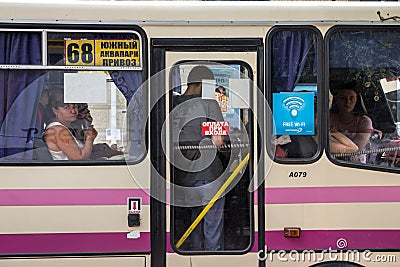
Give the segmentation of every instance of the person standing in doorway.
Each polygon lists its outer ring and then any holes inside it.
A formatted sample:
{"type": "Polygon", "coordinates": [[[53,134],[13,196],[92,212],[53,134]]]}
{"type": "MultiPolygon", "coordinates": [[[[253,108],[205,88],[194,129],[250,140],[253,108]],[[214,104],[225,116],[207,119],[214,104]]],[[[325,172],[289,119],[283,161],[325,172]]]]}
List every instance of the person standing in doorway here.
{"type": "MultiPolygon", "coordinates": [[[[188,188],[197,188],[188,192],[182,197],[194,204],[190,207],[191,221],[193,222],[223,184],[223,179],[218,179],[224,171],[222,162],[215,153],[212,155],[198,148],[204,145],[212,145],[217,148],[223,144],[223,136],[218,135],[204,136],[202,130],[202,125],[204,122],[217,121],[224,121],[223,116],[219,105],[215,99],[202,99],[203,80],[214,80],[214,76],[211,70],[207,67],[202,65],[192,68],[188,76],[187,85],[187,89],[181,96],[174,96],[173,102],[175,110],[172,117],[174,128],[172,132],[180,148],[185,146],[191,149],[179,149],[175,150],[174,162],[179,163],[177,167],[175,163],[174,176],[174,183],[180,186],[188,188]]],[[[195,251],[215,251],[223,249],[223,230],[224,198],[219,198],[205,215],[201,222],[193,231],[190,236],[190,250],[195,251]]]]}

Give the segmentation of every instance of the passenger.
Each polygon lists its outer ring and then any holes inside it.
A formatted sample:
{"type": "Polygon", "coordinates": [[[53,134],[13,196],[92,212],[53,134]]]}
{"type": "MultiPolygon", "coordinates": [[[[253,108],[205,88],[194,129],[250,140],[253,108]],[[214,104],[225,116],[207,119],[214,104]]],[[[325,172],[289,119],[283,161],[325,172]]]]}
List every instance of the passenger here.
{"type": "MultiPolygon", "coordinates": [[[[337,131],[343,134],[352,140],[357,146],[359,151],[365,149],[373,131],[372,120],[368,117],[360,95],[355,90],[356,83],[352,82],[341,83],[334,93],[332,107],[330,113],[330,132],[334,133],[337,131]]],[[[350,161],[366,163],[366,155],[364,154],[350,156],[350,161]]]]}
{"type": "Polygon", "coordinates": [[[98,132],[92,126],[85,130],[83,130],[85,137],[85,141],[84,143],[78,140],[72,133],[70,129],[71,127],[71,123],[77,119],[78,112],[78,108],[76,104],[64,103],[63,92],[60,90],[55,90],[50,96],[49,103],[51,107],[54,117],[51,123],[47,125],[44,135],[44,139],[51,154],[54,160],[88,160],[92,152],[93,144],[98,132]]]}
{"type": "Polygon", "coordinates": [[[330,130],[329,141],[329,145],[330,153],[352,153],[358,151],[358,146],[346,136],[335,129],[330,130]]]}
{"type": "MultiPolygon", "coordinates": [[[[335,129],[331,129],[329,133],[329,145],[330,153],[352,153],[358,151],[358,146],[346,136],[335,129]]],[[[332,106],[333,96],[329,91],[329,108],[330,110],[332,106]]]]}
{"type": "MultiPolygon", "coordinates": [[[[93,119],[87,103],[77,103],[78,110],[77,119],[71,123],[71,127],[70,129],[75,138],[82,143],[85,143],[86,137],[84,131],[92,126],[93,119]]],[[[117,148],[119,147],[115,144],[111,145],[111,146],[106,143],[98,143],[93,145],[92,152],[90,158],[92,160],[107,159],[119,155],[125,154],[117,148]]]]}
{"type": "MultiPolygon", "coordinates": [[[[197,147],[208,138],[202,135],[202,123],[209,120],[220,121],[224,120],[218,103],[213,99],[202,99],[202,79],[214,79],[214,76],[210,69],[204,66],[196,66],[190,72],[188,76],[188,84],[187,89],[183,95],[174,97],[174,105],[178,111],[173,116],[173,121],[175,124],[174,135],[179,137],[179,146],[189,145],[197,147]]],[[[183,193],[183,201],[192,201],[196,203],[190,208],[191,220],[193,222],[222,185],[221,179],[217,179],[223,172],[223,165],[218,156],[213,157],[210,164],[204,168],[199,167],[201,154],[200,149],[179,150],[188,161],[185,170],[175,167],[174,174],[174,182],[181,186],[198,188],[193,195],[183,193]]],[[[223,250],[223,230],[224,198],[220,198],[214,204],[194,230],[191,235],[190,249],[196,251],[203,250],[210,251],[223,250]]],[[[215,146],[220,147],[223,143],[223,139],[221,135],[210,136],[215,146]]],[[[179,161],[175,155],[175,164],[179,161]]]]}

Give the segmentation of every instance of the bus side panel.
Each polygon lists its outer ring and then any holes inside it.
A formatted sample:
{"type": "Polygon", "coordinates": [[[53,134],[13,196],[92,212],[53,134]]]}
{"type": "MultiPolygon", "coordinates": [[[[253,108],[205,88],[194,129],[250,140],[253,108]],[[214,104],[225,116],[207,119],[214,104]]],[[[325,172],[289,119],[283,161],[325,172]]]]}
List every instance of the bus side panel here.
{"type": "Polygon", "coordinates": [[[63,258],[59,257],[49,258],[40,258],[32,259],[34,258],[4,259],[0,259],[0,265],[7,267],[32,267],[55,266],[63,267],[76,266],[96,267],[117,266],[136,266],[134,267],[146,266],[146,261],[148,261],[147,256],[141,256],[129,257],[126,256],[122,257],[100,257],[96,258],[90,257],[63,258]]]}
{"type": "Polygon", "coordinates": [[[399,210],[400,202],[399,192],[400,188],[396,174],[389,174],[385,176],[377,176],[375,172],[365,171],[361,175],[360,170],[331,165],[324,156],[320,161],[308,166],[297,166],[289,165],[278,168],[272,167],[265,191],[266,231],[266,246],[263,251],[268,251],[265,260],[272,266],[279,266],[283,262],[305,264],[296,266],[309,266],[318,262],[339,260],[352,262],[368,266],[382,266],[382,261],[389,266],[394,266],[400,255],[398,251],[400,233],[399,226],[399,214],[393,211],[399,210]],[[294,238],[285,237],[284,228],[300,228],[300,237],[294,238]],[[304,177],[294,177],[290,174],[296,171],[305,173],[304,177]],[[280,257],[275,253],[280,250],[286,251],[280,257]],[[272,256],[275,256],[275,263],[269,263],[272,256]]]}
{"type": "MultiPolygon", "coordinates": [[[[0,191],[0,215],[2,219],[0,223],[0,253],[6,256],[29,255],[91,254],[128,253],[141,254],[150,252],[150,212],[148,188],[140,188],[128,170],[128,166],[97,166],[69,167],[54,166],[50,167],[24,168],[3,167],[4,186],[0,191]],[[140,211],[140,226],[128,227],[128,198],[141,199],[142,207],[140,211]]],[[[131,167],[138,173],[143,173],[143,180],[146,176],[144,169],[147,164],[142,164],[138,167],[131,167]]]]}

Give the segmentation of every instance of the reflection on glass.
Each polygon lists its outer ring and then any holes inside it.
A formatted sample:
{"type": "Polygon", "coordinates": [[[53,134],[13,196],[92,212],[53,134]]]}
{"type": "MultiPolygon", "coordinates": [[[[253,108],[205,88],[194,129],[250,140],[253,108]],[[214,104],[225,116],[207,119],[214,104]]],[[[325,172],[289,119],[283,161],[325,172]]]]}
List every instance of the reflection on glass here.
{"type": "Polygon", "coordinates": [[[360,163],[378,166],[399,167],[397,154],[400,149],[398,128],[399,122],[398,94],[399,90],[398,81],[400,66],[400,61],[392,55],[397,55],[400,47],[400,32],[393,29],[386,29],[372,28],[368,30],[360,30],[344,29],[333,32],[329,39],[329,85],[330,93],[334,96],[330,114],[330,130],[337,131],[352,141],[358,148],[356,152],[330,150],[332,156],[338,160],[360,163]]]}

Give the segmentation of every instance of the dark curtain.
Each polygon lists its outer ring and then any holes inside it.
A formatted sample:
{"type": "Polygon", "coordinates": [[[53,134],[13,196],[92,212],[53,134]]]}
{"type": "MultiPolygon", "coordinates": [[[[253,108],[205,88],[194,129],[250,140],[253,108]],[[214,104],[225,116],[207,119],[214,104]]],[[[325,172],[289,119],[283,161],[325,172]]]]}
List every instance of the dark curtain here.
{"type": "MultiPolygon", "coordinates": [[[[44,79],[44,70],[0,70],[0,100],[2,104],[0,111],[0,123],[1,127],[0,144],[0,157],[4,157],[12,155],[11,159],[31,159],[31,150],[33,147],[34,135],[39,133],[37,108],[43,87],[44,79]]],[[[33,32],[4,32],[0,34],[0,64],[31,65],[42,65],[41,33],[33,32]]]]}
{"type": "Polygon", "coordinates": [[[309,31],[279,31],[274,34],[272,44],[272,88],[273,92],[291,92],[300,78],[305,65],[308,53],[313,46],[313,33],[309,31]]]}

